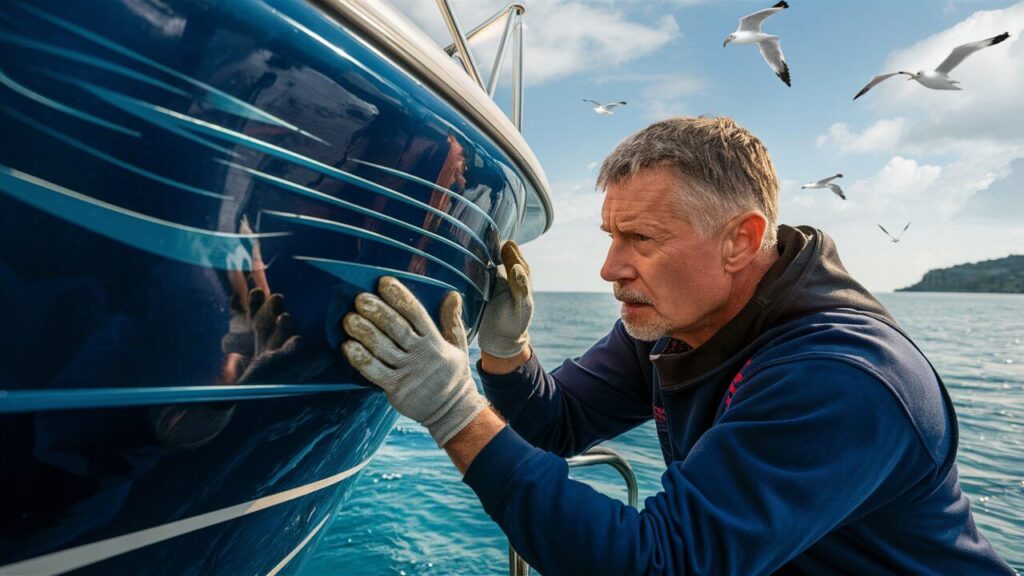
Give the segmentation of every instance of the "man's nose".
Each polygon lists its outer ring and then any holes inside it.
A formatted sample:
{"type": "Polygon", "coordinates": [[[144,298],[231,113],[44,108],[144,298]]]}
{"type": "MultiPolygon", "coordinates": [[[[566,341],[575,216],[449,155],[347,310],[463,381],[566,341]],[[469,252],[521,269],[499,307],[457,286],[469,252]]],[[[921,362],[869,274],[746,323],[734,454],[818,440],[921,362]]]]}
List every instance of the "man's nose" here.
{"type": "Polygon", "coordinates": [[[613,241],[608,250],[605,261],[600,272],[602,279],[608,282],[616,282],[634,279],[636,274],[635,269],[619,243],[613,241]]]}

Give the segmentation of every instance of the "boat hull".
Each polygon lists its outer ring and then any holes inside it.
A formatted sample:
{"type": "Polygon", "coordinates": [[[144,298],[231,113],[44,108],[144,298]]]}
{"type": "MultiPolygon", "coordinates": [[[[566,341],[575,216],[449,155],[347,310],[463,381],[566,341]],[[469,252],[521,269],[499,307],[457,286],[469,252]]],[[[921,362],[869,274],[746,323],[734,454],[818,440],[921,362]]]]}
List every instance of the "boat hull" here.
{"type": "Polygon", "coordinates": [[[434,313],[447,290],[464,294],[466,324],[476,325],[492,281],[499,240],[523,234],[538,192],[516,164],[481,128],[346,23],[303,1],[140,0],[106,4],[11,1],[0,6],[0,300],[5,321],[0,370],[0,492],[0,573],[284,573],[297,570],[397,418],[382,395],[339,358],[340,322],[358,292],[372,289],[382,274],[398,275],[434,313]],[[246,307],[253,287],[281,296],[290,321],[269,342],[246,307]]]}

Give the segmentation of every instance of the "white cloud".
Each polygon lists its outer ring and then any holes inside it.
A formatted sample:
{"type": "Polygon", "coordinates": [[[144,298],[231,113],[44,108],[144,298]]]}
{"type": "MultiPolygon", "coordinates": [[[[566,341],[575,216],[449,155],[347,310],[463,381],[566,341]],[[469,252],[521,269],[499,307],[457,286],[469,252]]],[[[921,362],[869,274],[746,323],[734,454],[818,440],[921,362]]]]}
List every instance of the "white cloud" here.
{"type": "Polygon", "coordinates": [[[783,220],[788,222],[805,221],[819,223],[825,218],[832,218],[829,224],[859,222],[872,227],[880,217],[898,220],[926,219],[947,222],[954,218],[974,194],[989,187],[993,182],[1007,176],[1013,159],[1024,154],[1024,149],[996,146],[982,146],[954,161],[943,165],[920,162],[914,159],[898,155],[891,157],[877,173],[867,178],[842,184],[849,200],[843,201],[836,199],[826,190],[812,190],[804,191],[782,188],[783,220]],[[804,200],[808,195],[830,206],[827,213],[818,213],[812,210],[815,205],[804,200]]]}
{"type": "Polygon", "coordinates": [[[554,227],[540,238],[525,245],[523,249],[530,266],[535,291],[609,290],[608,286],[600,277],[600,268],[604,260],[609,242],[607,236],[600,229],[603,193],[594,190],[594,181],[590,179],[555,184],[552,188],[552,199],[557,217],[554,227]]]}
{"type": "Polygon", "coordinates": [[[1019,63],[1024,57],[1024,41],[1019,40],[1024,27],[1024,1],[1004,9],[975,12],[962,21],[911,46],[894,51],[880,71],[915,70],[937,66],[955,46],[1010,31],[1010,40],[972,55],[952,72],[951,77],[962,82],[963,91],[934,91],[912,82],[892,80],[880,85],[860,101],[882,117],[860,132],[844,122],[834,124],[815,141],[818,148],[833,149],[842,154],[888,153],[890,159],[873,176],[843,185],[850,199],[818,214],[795,194],[783,198],[788,213],[830,227],[856,227],[863,231],[878,224],[897,226],[912,219],[919,235],[926,226],[946,227],[945,232],[935,231],[945,240],[964,223],[958,217],[973,196],[1010,173],[1010,163],[1024,155],[1024,68],[1019,63]]]}
{"type": "Polygon", "coordinates": [[[593,178],[560,183],[552,186],[551,197],[558,224],[577,224],[582,223],[592,227],[596,230],[600,226],[601,208],[604,196],[602,192],[596,191],[593,178]]]}
{"type": "Polygon", "coordinates": [[[879,85],[863,98],[873,109],[886,113],[899,110],[900,116],[913,112],[915,116],[905,135],[908,144],[926,145],[934,140],[967,139],[996,139],[1020,142],[1024,128],[1024,70],[1020,63],[1024,60],[1024,1],[1003,9],[977,12],[950,28],[925,39],[907,48],[894,51],[878,72],[911,71],[934,68],[958,45],[983,39],[1008,31],[1011,37],[1002,43],[974,53],[949,74],[952,78],[961,82],[962,91],[940,91],[927,89],[917,83],[893,79],[879,85]]]}
{"type": "Polygon", "coordinates": [[[1019,241],[1024,235],[1024,224],[1011,222],[1009,226],[993,226],[964,220],[959,215],[971,198],[1008,174],[1011,157],[1024,155],[1024,149],[1007,149],[998,143],[975,150],[948,164],[929,164],[898,155],[892,157],[874,176],[845,184],[848,201],[838,200],[826,190],[801,191],[783,187],[781,202],[781,220],[786,223],[809,224],[827,231],[835,238],[844,262],[856,278],[873,290],[887,291],[914,283],[929,269],[965,262],[1004,256],[1023,244],[1019,241]],[[893,233],[898,233],[907,222],[914,222],[899,245],[892,245],[877,227],[879,223],[893,233]]]}
{"type": "Polygon", "coordinates": [[[850,195],[858,199],[853,206],[866,208],[871,215],[900,216],[918,210],[921,205],[932,206],[937,195],[937,182],[943,171],[942,166],[921,164],[914,160],[895,155],[875,176],[864,181],[858,182],[849,188],[850,195]]]}
{"type": "Polygon", "coordinates": [[[552,229],[540,238],[523,246],[524,254],[531,267],[531,275],[534,291],[611,291],[610,285],[601,279],[600,270],[606,256],[610,240],[598,228],[597,224],[589,226],[579,225],[567,225],[559,221],[552,229]]]}
{"type": "MultiPolygon", "coordinates": [[[[578,0],[552,0],[547,2],[530,3],[524,16],[525,28],[524,54],[526,82],[535,84],[583,72],[604,70],[649,54],[664,46],[678,34],[679,28],[672,15],[661,15],[655,21],[643,22],[632,19],[613,5],[595,5],[578,0]]],[[[397,7],[441,45],[451,44],[451,37],[435,2],[423,0],[391,0],[397,7]]],[[[469,0],[456,0],[451,3],[463,30],[467,32],[498,9],[499,5],[469,0]]],[[[474,43],[471,49],[484,78],[488,77],[502,27],[498,24],[489,38],[474,43]]],[[[511,57],[507,53],[503,73],[508,74],[511,68],[511,57]]]]}
{"type": "Polygon", "coordinates": [[[671,16],[665,15],[655,26],[629,21],[621,12],[596,9],[579,2],[554,2],[533,5],[529,21],[532,30],[526,46],[527,82],[539,82],[587,70],[599,70],[614,66],[650,53],[662,47],[678,33],[678,25],[671,16]]]}
{"type": "Polygon", "coordinates": [[[844,153],[892,152],[907,155],[930,154],[966,154],[979,145],[990,146],[994,143],[1003,143],[1009,148],[1017,148],[1024,140],[1024,68],[1020,63],[1024,58],[1024,1],[1002,9],[975,12],[961,22],[905,48],[893,51],[877,72],[912,71],[935,68],[957,46],[1009,31],[1009,40],[972,54],[951,72],[951,77],[961,82],[962,91],[943,91],[927,89],[916,82],[894,78],[879,85],[858,101],[881,116],[887,117],[860,132],[844,123],[833,124],[826,133],[815,140],[818,147],[834,146],[844,153]]]}
{"type": "Polygon", "coordinates": [[[906,126],[906,120],[902,118],[880,120],[860,133],[852,131],[846,123],[836,123],[829,127],[827,134],[818,136],[816,140],[816,147],[836,146],[841,153],[851,153],[890,152],[896,150],[906,126]]]}
{"type": "Polygon", "coordinates": [[[649,84],[641,91],[641,103],[646,118],[653,121],[661,120],[670,117],[692,114],[683,97],[699,93],[704,89],[705,83],[700,79],[666,74],[656,78],[652,78],[649,84]]]}
{"type": "Polygon", "coordinates": [[[614,84],[625,84],[631,87],[642,86],[637,99],[629,102],[629,106],[642,110],[644,118],[651,121],[661,120],[669,117],[693,114],[684,98],[705,92],[708,83],[702,78],[684,76],[680,74],[652,73],[616,73],[600,75],[593,80],[595,85],[614,84]]]}
{"type": "Polygon", "coordinates": [[[825,189],[794,190],[795,186],[782,189],[780,220],[785,223],[798,224],[811,224],[828,230],[837,225],[857,225],[864,229],[874,229],[879,218],[891,218],[905,221],[919,215],[919,206],[930,206],[937,189],[937,182],[942,172],[942,166],[921,164],[912,159],[896,156],[890,159],[878,173],[869,178],[850,182],[840,182],[847,195],[847,200],[841,200],[825,189]]]}
{"type": "MultiPolygon", "coordinates": [[[[1024,194],[1020,194],[1024,187],[1024,158],[1019,158],[1011,163],[1009,167],[1012,173],[994,182],[988,187],[972,196],[958,216],[966,221],[984,222],[994,224],[1017,223],[1024,212],[1024,194]]],[[[1024,244],[1020,245],[1024,250],[1024,244]]]]}
{"type": "Polygon", "coordinates": [[[814,209],[818,204],[818,198],[812,193],[804,193],[802,194],[795,194],[788,197],[788,202],[805,210],[814,209]]]}
{"type": "MultiPolygon", "coordinates": [[[[821,195],[822,190],[818,189],[802,190],[800,188],[801,183],[794,180],[784,179],[780,179],[780,214],[787,218],[792,215],[791,212],[810,213],[818,204],[818,198],[827,199],[821,195]],[[796,207],[791,211],[785,207],[792,205],[796,207]]],[[[785,223],[800,223],[786,218],[785,223]]],[[[831,197],[831,191],[825,190],[826,191],[831,197]]]]}

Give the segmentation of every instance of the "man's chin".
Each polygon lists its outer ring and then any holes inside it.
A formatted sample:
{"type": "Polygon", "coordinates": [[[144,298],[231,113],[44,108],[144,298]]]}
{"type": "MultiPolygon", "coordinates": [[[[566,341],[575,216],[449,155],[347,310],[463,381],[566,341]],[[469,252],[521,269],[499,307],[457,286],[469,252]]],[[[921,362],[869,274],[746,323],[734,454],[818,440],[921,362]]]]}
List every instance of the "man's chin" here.
{"type": "Polygon", "coordinates": [[[635,322],[622,316],[623,325],[628,334],[634,339],[642,341],[653,342],[665,336],[668,332],[668,328],[659,323],[645,322],[635,322]]]}

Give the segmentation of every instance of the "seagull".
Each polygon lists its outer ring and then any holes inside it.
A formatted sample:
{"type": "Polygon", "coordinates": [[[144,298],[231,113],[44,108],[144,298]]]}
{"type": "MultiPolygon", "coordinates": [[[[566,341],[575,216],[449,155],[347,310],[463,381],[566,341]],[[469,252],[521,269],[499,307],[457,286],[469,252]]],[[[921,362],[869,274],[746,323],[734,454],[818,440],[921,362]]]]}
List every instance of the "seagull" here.
{"type": "Polygon", "coordinates": [[[906,231],[910,224],[909,221],[904,228],[900,233],[900,234],[894,237],[880,224],[878,224],[879,228],[890,238],[892,243],[898,243],[900,240],[904,232],[906,231]]]}
{"type": "Polygon", "coordinates": [[[831,184],[830,181],[837,178],[842,178],[844,174],[838,173],[837,174],[821,180],[803,185],[800,189],[806,189],[810,188],[814,189],[821,188],[828,188],[841,199],[846,200],[846,197],[843,191],[838,184],[831,184]]]}
{"type": "Polygon", "coordinates": [[[583,99],[583,101],[591,103],[595,105],[593,109],[597,114],[609,116],[613,114],[613,109],[627,104],[627,101],[621,101],[604,104],[602,104],[596,101],[587,99],[583,99]]]}
{"type": "Polygon", "coordinates": [[[778,36],[763,33],[760,29],[762,22],[772,15],[790,6],[783,0],[771,7],[748,15],[740,19],[739,28],[724,39],[723,48],[731,43],[738,44],[746,44],[757,43],[764,59],[775,73],[787,86],[791,86],[789,69],[782,52],[778,36]]]}
{"type": "Polygon", "coordinates": [[[854,100],[863,95],[876,85],[889,78],[896,75],[908,75],[908,80],[916,80],[925,87],[938,90],[960,90],[959,82],[949,78],[948,73],[958,65],[971,54],[984,48],[998,44],[1010,37],[1007,31],[996,36],[980,41],[964,44],[954,48],[944,61],[933,70],[920,70],[916,73],[901,71],[876,76],[854,96],[854,100]]]}

